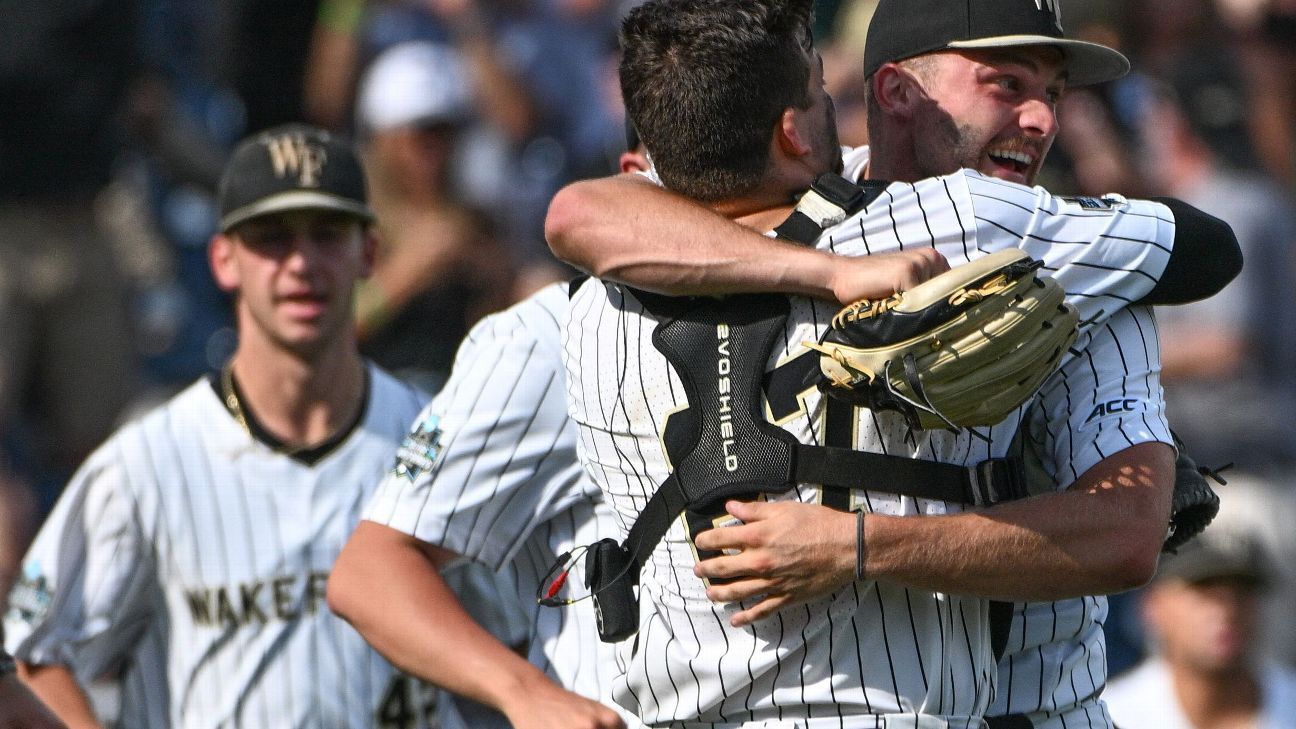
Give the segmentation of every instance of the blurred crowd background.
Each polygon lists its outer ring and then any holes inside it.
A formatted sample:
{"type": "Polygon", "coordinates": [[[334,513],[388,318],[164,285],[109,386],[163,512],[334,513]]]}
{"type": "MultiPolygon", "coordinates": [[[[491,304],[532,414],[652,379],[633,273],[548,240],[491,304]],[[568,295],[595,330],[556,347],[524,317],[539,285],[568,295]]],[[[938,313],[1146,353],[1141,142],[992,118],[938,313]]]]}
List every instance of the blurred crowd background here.
{"type": "MultiPolygon", "coordinates": [[[[357,316],[366,355],[432,392],[444,378],[459,341],[473,321],[573,272],[550,258],[541,228],[549,196],[570,180],[612,173],[626,141],[616,77],[616,29],[629,0],[14,0],[0,29],[0,587],[9,584],[26,544],[73,469],[117,423],[221,365],[234,346],[230,306],[209,278],[205,246],[215,227],[214,186],[226,153],[245,134],[282,122],[305,120],[356,138],[366,156],[382,242],[377,271],[360,292],[357,316]]],[[[1131,58],[1135,73],[1103,87],[1070,93],[1059,108],[1063,129],[1040,183],[1057,193],[1179,197],[1232,223],[1245,252],[1246,270],[1220,295],[1204,303],[1158,312],[1170,421],[1201,464],[1227,468],[1220,494],[1245,533],[1262,543],[1277,575],[1261,598],[1258,651],[1296,665],[1296,528],[1296,265],[1296,0],[1066,0],[1062,18],[1069,35],[1114,45],[1131,58]]],[[[867,144],[860,73],[864,34],[875,0],[819,0],[816,31],[845,144],[867,144]]],[[[1135,593],[1116,599],[1108,630],[1111,672],[1127,669],[1149,649],[1135,593]]]]}

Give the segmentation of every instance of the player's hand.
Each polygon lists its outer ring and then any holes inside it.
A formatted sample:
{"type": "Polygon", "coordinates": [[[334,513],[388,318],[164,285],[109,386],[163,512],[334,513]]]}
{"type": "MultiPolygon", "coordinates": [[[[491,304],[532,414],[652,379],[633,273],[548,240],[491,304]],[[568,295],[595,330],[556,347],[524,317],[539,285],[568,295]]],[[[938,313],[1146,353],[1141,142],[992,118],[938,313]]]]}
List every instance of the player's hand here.
{"type": "Polygon", "coordinates": [[[501,707],[514,729],[625,729],[625,723],[612,709],[546,681],[542,683],[536,682],[507,705],[501,707]]]}
{"type": "Polygon", "coordinates": [[[798,502],[731,502],[726,504],[727,512],[743,521],[742,525],[711,529],[696,536],[695,543],[699,550],[724,550],[740,552],[699,561],[694,570],[698,577],[732,579],[730,583],[710,585],[707,596],[715,602],[731,603],[761,596],[756,604],[732,616],[731,625],[740,627],[768,617],[783,608],[819,598],[855,581],[856,515],[817,505],[798,502]]]}
{"type": "Polygon", "coordinates": [[[930,248],[917,248],[908,250],[856,257],[841,257],[839,263],[835,263],[831,287],[832,292],[838,303],[845,305],[866,298],[884,298],[894,293],[908,289],[950,269],[947,259],[937,250],[930,248]]]}
{"type": "Polygon", "coordinates": [[[13,674],[0,678],[0,729],[66,729],[66,725],[55,717],[13,674]]]}

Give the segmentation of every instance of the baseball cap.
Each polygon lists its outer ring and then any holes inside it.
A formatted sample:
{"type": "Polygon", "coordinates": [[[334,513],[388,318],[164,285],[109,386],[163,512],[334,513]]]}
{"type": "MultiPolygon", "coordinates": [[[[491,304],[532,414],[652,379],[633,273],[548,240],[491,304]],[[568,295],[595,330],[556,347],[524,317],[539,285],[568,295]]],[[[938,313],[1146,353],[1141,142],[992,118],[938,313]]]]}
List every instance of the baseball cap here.
{"type": "Polygon", "coordinates": [[[871,20],[866,39],[864,71],[866,77],[872,76],[883,64],[945,49],[976,49],[1047,45],[1059,48],[1064,54],[1069,86],[1082,86],[1109,81],[1124,75],[1131,69],[1128,59],[1116,50],[1099,44],[1065,38],[1061,22],[1061,0],[881,0],[871,20]]]}
{"type": "Polygon", "coordinates": [[[235,150],[226,166],[218,187],[221,232],[226,232],[249,219],[268,214],[292,210],[317,209],[339,211],[372,223],[374,215],[368,205],[363,168],[352,144],[324,130],[300,124],[288,124],[263,131],[241,142],[235,150]]]}
{"type": "Polygon", "coordinates": [[[360,83],[357,105],[358,127],[368,132],[378,132],[409,125],[464,122],[471,116],[471,92],[467,82],[467,70],[460,54],[445,44],[429,41],[411,41],[396,45],[382,52],[370,65],[360,83]]]}
{"type": "Polygon", "coordinates": [[[1183,545],[1176,553],[1162,555],[1156,579],[1175,578],[1194,583],[1213,579],[1228,578],[1236,579],[1260,586],[1266,585],[1270,578],[1262,548],[1258,542],[1237,528],[1216,527],[1207,530],[1197,537],[1183,545]]]}

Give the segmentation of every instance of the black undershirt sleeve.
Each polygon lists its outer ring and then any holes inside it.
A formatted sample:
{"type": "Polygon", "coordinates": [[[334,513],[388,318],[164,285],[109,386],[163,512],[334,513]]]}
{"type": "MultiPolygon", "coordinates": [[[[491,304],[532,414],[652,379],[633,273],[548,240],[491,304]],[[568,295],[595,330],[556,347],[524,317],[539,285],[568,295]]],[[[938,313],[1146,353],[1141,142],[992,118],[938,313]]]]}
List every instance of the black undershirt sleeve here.
{"type": "Polygon", "coordinates": [[[1166,205],[1174,215],[1176,226],[1174,246],[1166,268],[1157,284],[1138,303],[1146,305],[1165,305],[1182,304],[1210,297],[1219,292],[1240,273],[1243,264],[1242,255],[1235,233],[1227,223],[1177,199],[1169,198],[1152,198],[1157,202],[1166,205]]]}

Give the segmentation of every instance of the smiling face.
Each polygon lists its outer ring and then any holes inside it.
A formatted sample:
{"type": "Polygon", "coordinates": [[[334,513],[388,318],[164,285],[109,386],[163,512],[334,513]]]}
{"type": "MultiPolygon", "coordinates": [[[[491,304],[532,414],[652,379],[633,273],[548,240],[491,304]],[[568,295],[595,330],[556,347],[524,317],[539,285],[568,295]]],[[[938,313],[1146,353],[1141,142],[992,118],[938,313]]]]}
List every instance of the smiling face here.
{"type": "Polygon", "coordinates": [[[926,95],[926,108],[913,116],[913,165],[918,178],[951,173],[960,168],[969,168],[994,177],[1021,184],[1033,184],[1058,131],[1056,105],[1065,87],[1062,52],[1049,46],[1028,47],[938,52],[922,59],[915,76],[926,95]]]}
{"type": "Polygon", "coordinates": [[[357,218],[343,213],[312,210],[301,210],[262,216],[243,223],[227,234],[214,237],[209,252],[213,273],[220,288],[237,296],[240,346],[265,344],[309,358],[345,341],[351,326],[353,293],[356,281],[370,273],[376,242],[357,218]]]}

